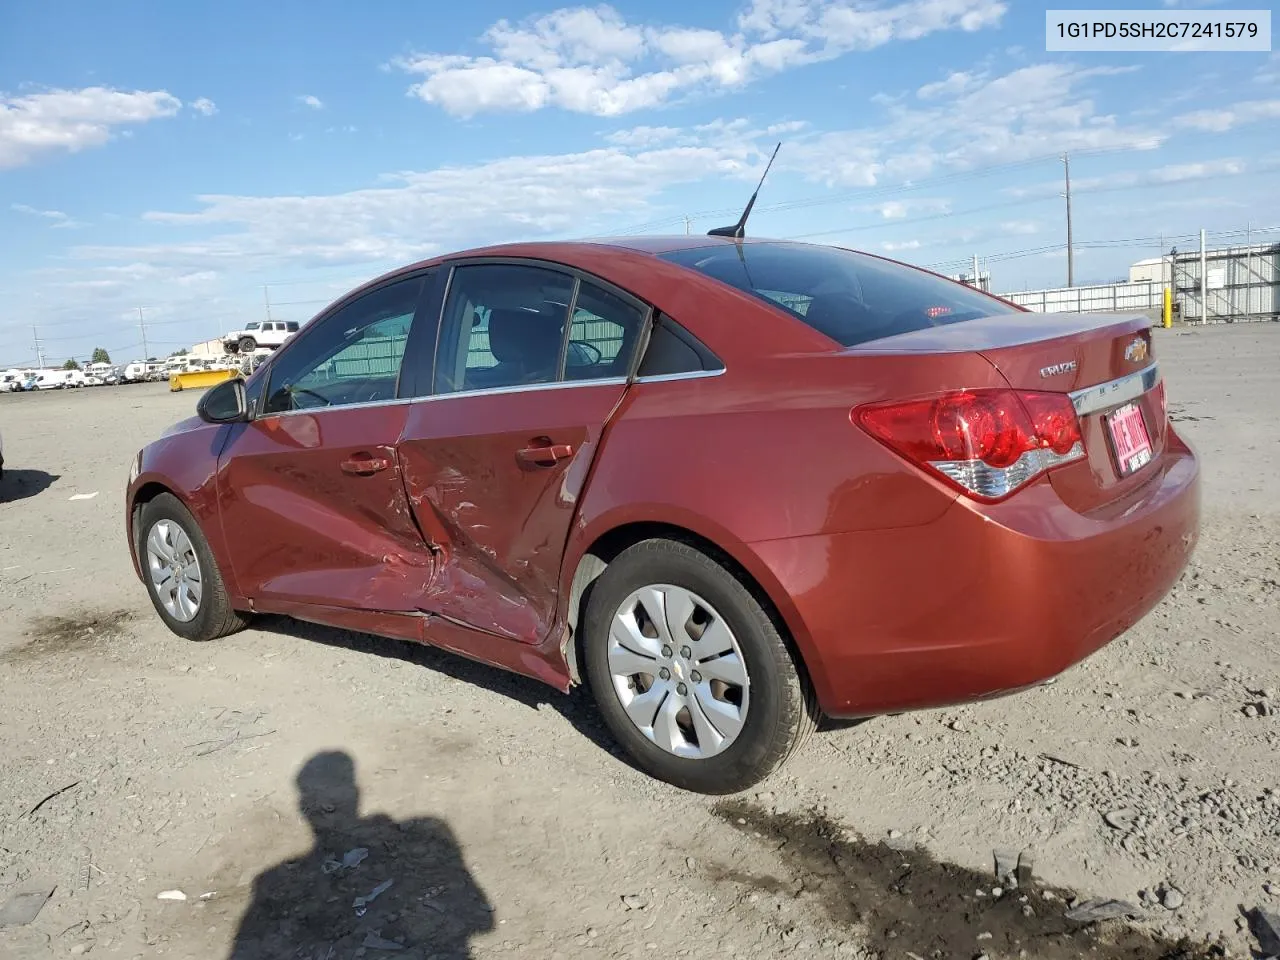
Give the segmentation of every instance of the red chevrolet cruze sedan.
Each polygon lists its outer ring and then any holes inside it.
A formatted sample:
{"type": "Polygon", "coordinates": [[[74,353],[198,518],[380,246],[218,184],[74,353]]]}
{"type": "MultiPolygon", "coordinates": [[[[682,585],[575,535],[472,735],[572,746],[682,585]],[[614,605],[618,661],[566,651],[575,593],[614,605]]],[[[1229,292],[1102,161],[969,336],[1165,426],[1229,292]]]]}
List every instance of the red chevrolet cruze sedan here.
{"type": "Polygon", "coordinates": [[[205,641],[239,629],[261,611],[435,645],[566,689],[585,681],[611,730],[643,770],[687,789],[717,793],[744,789],[776,769],[813,729],[819,715],[864,716],[971,701],[1017,690],[1050,678],[1124,632],[1155,605],[1180,576],[1198,535],[1198,461],[1168,422],[1164,390],[1145,317],[1037,314],[916,268],[840,248],[765,241],[685,237],[499,246],[426,261],[378,278],[323,311],[251,376],[209,389],[194,417],[139,452],[126,496],[130,552],[160,616],[176,635],[205,641]]]}

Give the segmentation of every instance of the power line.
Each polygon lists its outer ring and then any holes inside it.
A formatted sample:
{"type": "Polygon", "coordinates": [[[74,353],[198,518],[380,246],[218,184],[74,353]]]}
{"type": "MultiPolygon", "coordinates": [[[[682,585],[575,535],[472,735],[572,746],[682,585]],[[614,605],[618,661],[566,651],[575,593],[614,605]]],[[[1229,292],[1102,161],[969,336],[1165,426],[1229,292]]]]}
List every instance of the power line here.
{"type": "MultiPolygon", "coordinates": [[[[1061,160],[1061,154],[1051,154],[998,164],[892,185],[876,186],[835,194],[829,193],[767,204],[757,207],[757,212],[781,212],[840,203],[852,200],[873,199],[983,178],[1061,160]]],[[[701,219],[740,213],[740,207],[704,210],[636,224],[614,231],[608,235],[621,236],[644,232],[660,226],[682,224],[687,219],[701,219]]],[[[1076,151],[1076,157],[1093,157],[1132,151],[1126,147],[1112,147],[1076,151]]],[[[1158,145],[1164,138],[1151,141],[1158,145]]]]}
{"type": "MultiPolygon", "coordinates": [[[[1026,198],[969,208],[889,221],[882,220],[871,223],[787,236],[781,239],[794,240],[887,228],[932,221],[1048,201],[1055,198],[1047,195],[1039,198],[1026,198]]],[[[1270,175],[1280,168],[1278,164],[1263,168],[1231,174],[1209,174],[1172,181],[1155,181],[1146,183],[1103,186],[1075,190],[1076,197],[1082,194],[1092,195],[1120,191],[1136,191],[1232,177],[1248,177],[1270,175]]]]}
{"type": "MultiPolygon", "coordinates": [[[[1131,237],[1110,239],[1078,240],[1074,242],[1075,249],[1116,249],[1128,247],[1154,246],[1163,251],[1167,246],[1198,241],[1199,233],[1165,234],[1157,236],[1131,237]]],[[[1028,248],[1023,248],[987,255],[983,258],[989,262],[1001,262],[1064,250],[1065,244],[1060,243],[1028,248]]],[[[1236,230],[1207,231],[1207,237],[1221,239],[1259,234],[1280,233],[1280,226],[1252,227],[1236,230]]],[[[965,256],[920,265],[931,269],[967,266],[970,258],[965,256]]]]}

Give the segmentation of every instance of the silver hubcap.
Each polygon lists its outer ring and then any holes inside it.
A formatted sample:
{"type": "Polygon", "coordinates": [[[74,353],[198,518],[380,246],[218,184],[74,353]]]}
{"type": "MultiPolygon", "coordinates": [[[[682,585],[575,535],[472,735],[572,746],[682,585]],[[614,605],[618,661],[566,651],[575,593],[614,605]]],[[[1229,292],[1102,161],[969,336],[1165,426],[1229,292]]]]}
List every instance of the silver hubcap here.
{"type": "Polygon", "coordinates": [[[199,562],[190,539],[181,526],[171,520],[160,520],[153,525],[146,539],[146,552],[152,589],[167,613],[177,621],[186,622],[193,620],[199,612],[202,593],[202,576],[199,562]]]}
{"type": "Polygon", "coordinates": [[[715,756],[733,743],[743,728],[749,703],[749,679],[739,643],[723,618],[700,596],[682,587],[656,583],[633,592],[622,604],[612,619],[608,658],[614,689],[628,717],[649,740],[676,756],[699,759],[715,756]]]}

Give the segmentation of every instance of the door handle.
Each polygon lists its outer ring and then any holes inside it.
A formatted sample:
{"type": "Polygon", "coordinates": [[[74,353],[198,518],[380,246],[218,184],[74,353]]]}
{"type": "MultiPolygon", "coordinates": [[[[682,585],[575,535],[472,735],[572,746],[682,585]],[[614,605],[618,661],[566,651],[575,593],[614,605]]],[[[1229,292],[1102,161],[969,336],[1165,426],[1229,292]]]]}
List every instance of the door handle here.
{"type": "Polygon", "coordinates": [[[392,465],[389,459],[378,457],[367,457],[365,458],[350,458],[341,462],[340,467],[345,474],[360,476],[369,476],[387,469],[392,465]]]}
{"type": "Polygon", "coordinates": [[[531,446],[518,450],[516,456],[519,461],[526,464],[545,466],[553,465],[559,461],[570,458],[573,452],[573,447],[568,444],[548,444],[541,446],[531,446]]]}

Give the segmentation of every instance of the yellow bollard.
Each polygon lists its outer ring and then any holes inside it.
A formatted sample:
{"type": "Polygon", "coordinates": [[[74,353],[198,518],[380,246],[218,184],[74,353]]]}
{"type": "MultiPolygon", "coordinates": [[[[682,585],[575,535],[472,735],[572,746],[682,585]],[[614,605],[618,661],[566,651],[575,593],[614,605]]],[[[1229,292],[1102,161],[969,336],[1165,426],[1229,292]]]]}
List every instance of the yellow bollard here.
{"type": "Polygon", "coordinates": [[[1171,287],[1166,286],[1164,289],[1164,295],[1162,321],[1163,327],[1167,329],[1172,327],[1172,292],[1171,287]]]}

